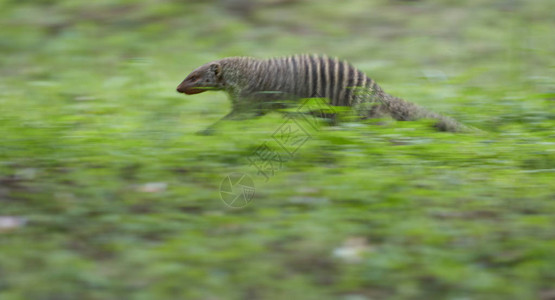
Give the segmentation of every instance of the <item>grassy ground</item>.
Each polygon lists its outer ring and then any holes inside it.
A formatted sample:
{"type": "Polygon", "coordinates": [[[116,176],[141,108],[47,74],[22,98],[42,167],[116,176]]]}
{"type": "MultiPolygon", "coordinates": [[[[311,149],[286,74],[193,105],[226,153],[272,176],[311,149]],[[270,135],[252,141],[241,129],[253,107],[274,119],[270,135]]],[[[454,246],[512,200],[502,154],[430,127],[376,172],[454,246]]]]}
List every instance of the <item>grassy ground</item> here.
{"type": "Polygon", "coordinates": [[[92,1],[86,5],[73,1],[0,1],[0,299],[555,299],[555,158],[554,1],[520,1],[410,1],[260,1],[250,11],[233,1],[206,1],[201,4],[176,1],[92,1]],[[213,136],[194,135],[230,110],[224,94],[208,92],[191,98],[175,93],[175,87],[191,69],[208,61],[230,55],[272,56],[308,52],[326,53],[348,59],[381,84],[386,91],[485,130],[484,134],[455,134],[434,132],[427,122],[350,123],[308,131],[311,138],[266,179],[247,160],[264,143],[285,156],[271,136],[286,120],[280,113],[244,122],[225,123],[213,136]],[[220,183],[230,173],[246,173],[253,179],[256,191],[252,202],[244,208],[229,208],[220,198],[220,183]]]}

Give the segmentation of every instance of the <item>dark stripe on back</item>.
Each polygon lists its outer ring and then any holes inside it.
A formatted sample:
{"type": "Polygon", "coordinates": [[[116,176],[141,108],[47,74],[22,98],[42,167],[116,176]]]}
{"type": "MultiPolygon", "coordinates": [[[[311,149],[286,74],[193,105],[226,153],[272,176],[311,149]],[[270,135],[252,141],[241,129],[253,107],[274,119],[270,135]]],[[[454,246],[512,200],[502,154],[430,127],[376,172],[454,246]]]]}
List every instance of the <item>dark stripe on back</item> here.
{"type": "Polygon", "coordinates": [[[277,84],[275,79],[273,78],[277,77],[278,73],[277,67],[275,66],[274,59],[269,59],[268,62],[268,73],[267,71],[268,76],[270,76],[268,81],[269,83],[267,87],[268,90],[275,90],[277,84]]]}
{"type": "Polygon", "coordinates": [[[364,73],[359,70],[356,70],[358,78],[356,85],[357,89],[359,89],[359,92],[362,92],[364,87],[365,81],[365,77],[366,77],[364,73]]]}
{"type": "Polygon", "coordinates": [[[321,79],[320,84],[321,82],[318,93],[320,94],[320,97],[328,98],[330,96],[327,93],[326,89],[328,82],[328,76],[326,60],[322,55],[319,59],[320,70],[319,74],[321,79]]]}
{"type": "Polygon", "coordinates": [[[286,57],[284,60],[286,70],[287,70],[284,74],[285,77],[283,79],[286,83],[285,87],[287,93],[293,93],[295,92],[294,88],[296,73],[295,75],[295,70],[291,61],[293,57],[286,57]]]}
{"type": "Polygon", "coordinates": [[[349,65],[348,74],[348,81],[346,89],[346,94],[345,98],[346,98],[349,105],[351,105],[353,97],[355,92],[354,89],[354,85],[356,84],[355,79],[355,74],[356,70],[353,66],[349,65]]]}
{"type": "Polygon", "coordinates": [[[337,99],[337,105],[345,105],[345,100],[341,95],[344,88],[343,83],[345,69],[344,68],[344,62],[342,61],[338,61],[339,65],[338,71],[338,75],[336,88],[336,92],[335,96],[337,99]]]}
{"type": "Polygon", "coordinates": [[[278,64],[279,74],[277,78],[281,79],[279,81],[278,89],[275,91],[278,91],[282,92],[287,90],[287,84],[285,81],[286,76],[288,75],[288,71],[286,58],[276,58],[277,66],[278,64]]]}
{"type": "Polygon", "coordinates": [[[292,91],[295,95],[299,95],[298,84],[300,75],[300,71],[297,64],[297,56],[294,56],[290,58],[292,67],[293,74],[292,83],[293,88],[292,91]]]}
{"type": "Polygon", "coordinates": [[[336,100],[334,96],[334,92],[336,83],[335,72],[335,62],[333,58],[327,58],[328,68],[328,76],[329,80],[327,90],[327,98],[328,96],[330,102],[334,105],[336,100]]]}
{"type": "Polygon", "coordinates": [[[317,60],[314,56],[310,56],[309,59],[310,59],[310,63],[312,70],[312,85],[309,98],[310,97],[321,97],[317,89],[318,87],[319,76],[318,71],[319,62],[317,60]]]}

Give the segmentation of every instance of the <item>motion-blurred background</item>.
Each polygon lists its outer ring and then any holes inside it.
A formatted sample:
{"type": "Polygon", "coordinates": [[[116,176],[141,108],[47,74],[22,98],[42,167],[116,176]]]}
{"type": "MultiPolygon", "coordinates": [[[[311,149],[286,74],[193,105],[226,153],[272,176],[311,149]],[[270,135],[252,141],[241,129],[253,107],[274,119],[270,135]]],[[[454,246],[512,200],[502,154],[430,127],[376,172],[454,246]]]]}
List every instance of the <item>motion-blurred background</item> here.
{"type": "Polygon", "coordinates": [[[384,0],[366,1],[264,0],[148,1],[0,0],[0,299],[346,299],[555,299],[555,117],[554,0],[513,1],[384,0]],[[321,53],[346,59],[369,75],[388,92],[484,130],[483,134],[455,134],[434,132],[427,122],[355,122],[310,132],[310,139],[291,157],[263,177],[247,160],[261,145],[268,144],[285,118],[277,113],[253,120],[223,124],[214,136],[194,135],[227,113],[230,107],[224,93],[206,93],[189,97],[177,93],[174,88],[194,67],[227,56],[273,57],[298,53],[321,53]],[[255,196],[248,206],[230,209],[221,198],[222,180],[232,173],[247,174],[253,181],[255,196]]]}

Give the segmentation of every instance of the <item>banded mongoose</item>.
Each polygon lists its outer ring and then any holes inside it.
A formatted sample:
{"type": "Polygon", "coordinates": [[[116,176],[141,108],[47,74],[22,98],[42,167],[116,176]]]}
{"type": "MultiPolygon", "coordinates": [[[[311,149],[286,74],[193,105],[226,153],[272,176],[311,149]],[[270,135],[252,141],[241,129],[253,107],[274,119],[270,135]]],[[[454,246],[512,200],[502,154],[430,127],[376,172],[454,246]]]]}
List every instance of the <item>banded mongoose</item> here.
{"type": "Polygon", "coordinates": [[[401,121],[428,118],[437,120],[435,127],[443,131],[465,131],[469,128],[448,117],[432,112],[414,104],[388,94],[371,79],[362,72],[345,61],[318,55],[295,55],[295,56],[266,59],[257,59],[249,57],[231,57],[218,60],[202,65],[187,76],[177,88],[178,92],[190,95],[210,90],[222,90],[228,93],[232,102],[232,111],[222,119],[243,119],[253,115],[261,115],[267,112],[275,101],[289,97],[304,98],[325,97],[332,106],[351,106],[358,115],[364,118],[374,118],[388,116],[401,121]]]}

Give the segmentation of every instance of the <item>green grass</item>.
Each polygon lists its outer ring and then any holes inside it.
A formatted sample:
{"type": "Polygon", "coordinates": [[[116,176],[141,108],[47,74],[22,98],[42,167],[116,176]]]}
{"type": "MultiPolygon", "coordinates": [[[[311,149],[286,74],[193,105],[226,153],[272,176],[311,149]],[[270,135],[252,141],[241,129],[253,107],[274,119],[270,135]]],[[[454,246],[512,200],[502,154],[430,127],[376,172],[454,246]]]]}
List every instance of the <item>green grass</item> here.
{"type": "Polygon", "coordinates": [[[555,287],[555,88],[552,1],[469,1],[463,5],[451,1],[302,1],[260,6],[242,18],[226,1],[209,1],[203,4],[162,1],[95,1],[85,5],[72,1],[4,1],[0,4],[0,216],[24,217],[26,224],[15,228],[0,228],[0,299],[505,299],[552,299],[555,287]],[[195,134],[226,114],[230,106],[223,93],[204,93],[190,98],[174,92],[176,86],[191,69],[211,60],[230,55],[272,56],[308,52],[325,53],[348,59],[392,93],[486,131],[481,134],[440,133],[430,129],[429,122],[360,122],[309,130],[311,138],[291,157],[287,157],[271,137],[286,119],[276,112],[259,119],[222,124],[212,137],[195,134]],[[256,189],[253,202],[243,208],[228,208],[219,197],[220,182],[234,171],[252,176],[256,189]],[[248,158],[264,142],[288,159],[267,180],[250,165],[248,158]],[[353,262],[333,254],[354,239],[364,244],[353,262]]]}

